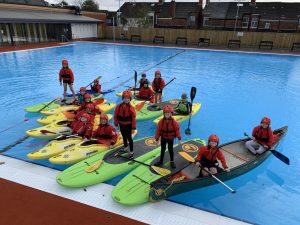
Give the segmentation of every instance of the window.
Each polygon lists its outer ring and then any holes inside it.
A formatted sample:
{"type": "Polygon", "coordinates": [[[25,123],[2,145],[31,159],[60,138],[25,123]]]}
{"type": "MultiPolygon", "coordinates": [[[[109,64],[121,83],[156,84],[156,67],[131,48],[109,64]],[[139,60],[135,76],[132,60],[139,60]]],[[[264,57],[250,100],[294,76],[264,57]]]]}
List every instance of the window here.
{"type": "Polygon", "coordinates": [[[269,29],[270,27],[270,23],[268,22],[266,23],[265,24],[265,29],[269,29]]]}
{"type": "Polygon", "coordinates": [[[243,17],[242,26],[242,28],[248,28],[249,21],[249,17],[243,17]]]}
{"type": "Polygon", "coordinates": [[[257,28],[258,24],[258,18],[252,18],[251,23],[251,28],[257,28]]]}
{"type": "Polygon", "coordinates": [[[196,20],[195,16],[190,16],[189,19],[191,24],[195,24],[195,20],[196,20]]]}
{"type": "Polygon", "coordinates": [[[203,27],[207,27],[208,26],[209,18],[208,17],[204,17],[203,20],[203,27]]]}

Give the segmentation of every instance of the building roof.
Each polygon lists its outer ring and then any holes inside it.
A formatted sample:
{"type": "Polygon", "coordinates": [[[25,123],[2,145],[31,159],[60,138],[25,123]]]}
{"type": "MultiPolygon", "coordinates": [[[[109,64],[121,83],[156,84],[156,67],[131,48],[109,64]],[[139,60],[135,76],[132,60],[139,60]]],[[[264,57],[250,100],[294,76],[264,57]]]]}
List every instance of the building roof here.
{"type": "Polygon", "coordinates": [[[97,23],[101,21],[99,20],[84,16],[65,13],[48,12],[42,11],[17,10],[7,9],[1,9],[0,7],[0,22],[7,23],[16,22],[20,22],[24,23],[28,22],[43,23],[72,23],[70,22],[77,23],[97,23]]]}
{"type": "MultiPolygon", "coordinates": [[[[193,14],[197,14],[201,11],[201,7],[203,7],[197,2],[175,2],[175,18],[186,18],[190,15],[193,14]]],[[[163,4],[160,10],[160,14],[159,14],[158,18],[169,18],[173,17],[171,15],[170,8],[172,3],[170,2],[166,2],[168,3],[163,3],[163,4]]]]}
{"type": "Polygon", "coordinates": [[[148,12],[155,12],[159,10],[160,6],[158,3],[148,2],[140,2],[136,3],[126,2],[121,6],[120,11],[122,14],[124,16],[128,18],[139,18],[144,17],[144,14],[148,12]]]}
{"type": "MultiPolygon", "coordinates": [[[[242,19],[243,15],[248,14],[259,14],[261,19],[278,19],[297,20],[300,13],[300,3],[295,3],[273,2],[258,2],[254,5],[248,2],[244,3],[240,3],[244,5],[239,9],[238,19],[242,19]]],[[[207,5],[203,11],[204,17],[206,16],[211,18],[222,19],[235,19],[237,11],[237,2],[212,2],[207,5]]]]}
{"type": "Polygon", "coordinates": [[[0,3],[6,3],[21,4],[27,5],[42,6],[48,6],[49,4],[49,3],[43,0],[0,0],[0,3]]]}

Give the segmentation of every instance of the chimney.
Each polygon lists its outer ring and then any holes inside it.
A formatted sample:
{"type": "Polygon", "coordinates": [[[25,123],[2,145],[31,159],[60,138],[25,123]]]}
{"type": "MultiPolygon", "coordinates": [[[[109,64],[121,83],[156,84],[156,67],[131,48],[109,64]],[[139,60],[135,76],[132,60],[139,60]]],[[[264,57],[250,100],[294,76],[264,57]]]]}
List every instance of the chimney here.
{"type": "Polygon", "coordinates": [[[256,0],[251,0],[250,5],[256,5],[256,0]]]}
{"type": "Polygon", "coordinates": [[[170,15],[172,18],[175,17],[176,5],[175,0],[173,0],[170,2],[170,6],[169,11],[170,15]]]}
{"type": "Polygon", "coordinates": [[[164,1],[165,0],[159,0],[159,4],[158,2],[159,5],[163,5],[164,1]]]}

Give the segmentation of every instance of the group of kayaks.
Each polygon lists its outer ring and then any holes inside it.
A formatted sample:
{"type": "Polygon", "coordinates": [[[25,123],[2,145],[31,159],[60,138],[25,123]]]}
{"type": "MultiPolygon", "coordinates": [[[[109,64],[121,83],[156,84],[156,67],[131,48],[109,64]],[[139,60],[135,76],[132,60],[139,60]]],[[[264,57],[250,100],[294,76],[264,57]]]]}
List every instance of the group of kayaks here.
{"type": "MultiPolygon", "coordinates": [[[[58,101],[53,101],[26,108],[27,112],[40,112],[48,116],[38,119],[44,126],[27,131],[27,135],[37,138],[53,139],[43,147],[27,154],[28,158],[35,160],[49,159],[50,163],[57,164],[72,165],[57,176],[57,182],[63,186],[71,188],[81,188],[101,183],[120,175],[129,172],[114,188],[112,192],[112,198],[117,202],[126,205],[136,205],[167,198],[174,195],[216,183],[216,179],[210,177],[198,177],[199,169],[193,162],[200,146],[205,145],[205,141],[200,139],[192,139],[174,147],[174,160],[177,168],[172,168],[169,163],[168,154],[166,154],[165,164],[159,167],[155,166],[160,156],[160,143],[155,141],[153,137],[147,137],[134,141],[134,159],[129,159],[127,154],[122,151],[123,140],[121,134],[111,150],[108,145],[98,144],[96,140],[84,141],[82,137],[72,135],[72,129],[68,126],[74,117],[74,112],[79,107],[74,105],[66,105],[67,101],[63,103],[58,101]]],[[[260,164],[270,155],[271,150],[256,156],[250,153],[245,147],[245,142],[250,138],[245,138],[220,145],[231,172],[221,172],[215,176],[224,181],[236,177],[250,170],[260,164]]],[[[144,120],[153,118],[156,124],[163,115],[163,107],[168,104],[176,106],[180,99],[173,99],[154,106],[148,102],[136,100],[132,100],[132,104],[136,109],[136,120],[144,120]]],[[[104,113],[113,109],[117,104],[107,102],[100,94],[93,99],[104,113]]],[[[271,148],[274,149],[287,131],[287,127],[283,127],[273,132],[277,136],[277,140],[271,148]]],[[[190,115],[174,115],[174,119],[180,123],[190,118],[190,115]]],[[[191,116],[195,115],[201,108],[201,103],[193,103],[191,116]]],[[[93,129],[97,129],[100,117],[96,115],[93,129]]],[[[133,131],[134,137],[138,131],[133,131]]],[[[110,119],[113,114],[108,114],[110,119]]]]}

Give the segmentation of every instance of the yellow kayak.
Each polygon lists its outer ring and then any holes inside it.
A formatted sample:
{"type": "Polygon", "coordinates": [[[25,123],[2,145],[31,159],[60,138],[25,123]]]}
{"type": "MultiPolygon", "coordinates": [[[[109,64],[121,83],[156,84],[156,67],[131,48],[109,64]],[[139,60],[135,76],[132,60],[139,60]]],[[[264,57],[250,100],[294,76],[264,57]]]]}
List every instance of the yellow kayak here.
{"type": "MultiPolygon", "coordinates": [[[[26,134],[29,136],[36,138],[43,138],[52,139],[57,137],[60,135],[69,135],[72,133],[72,129],[69,127],[67,126],[72,122],[67,120],[66,120],[62,120],[44,126],[33,129],[26,131],[26,134]]],[[[96,130],[100,122],[100,115],[96,115],[94,121],[94,125],[93,129],[96,130]]],[[[112,114],[108,114],[108,118],[110,119],[112,118],[112,114]]]]}
{"type": "MultiPolygon", "coordinates": [[[[173,118],[179,123],[180,123],[184,121],[189,119],[189,115],[173,115],[173,118]]],[[[201,107],[201,103],[193,103],[192,112],[192,116],[193,116],[199,111],[201,107]]],[[[158,124],[158,123],[163,117],[163,115],[159,117],[152,121],[156,124],[158,124]]]]}
{"type": "MultiPolygon", "coordinates": [[[[66,151],[53,157],[49,158],[49,161],[54,164],[73,164],[83,160],[96,154],[104,151],[109,150],[109,145],[99,144],[95,140],[92,140],[88,141],[82,142],[78,144],[72,149],[66,151]]],[[[117,141],[113,147],[114,148],[124,143],[121,135],[119,132],[117,141]]],[[[132,134],[134,136],[133,137],[137,134],[137,130],[134,130],[132,134]]]]}
{"type": "Polygon", "coordinates": [[[38,160],[47,159],[63,152],[74,148],[76,144],[77,144],[83,141],[83,138],[78,136],[76,138],[75,134],[70,136],[62,136],[59,138],[55,140],[50,141],[48,144],[41,148],[31,152],[27,154],[27,158],[38,160]]]}
{"type": "MultiPolygon", "coordinates": [[[[69,119],[67,120],[72,120],[75,116],[75,114],[71,111],[63,111],[55,114],[44,117],[41,118],[37,120],[39,123],[44,124],[49,124],[57,121],[64,120],[69,119]]],[[[98,105],[99,109],[103,111],[103,112],[107,112],[115,108],[116,104],[114,103],[103,103],[105,104],[98,105]]]]}

